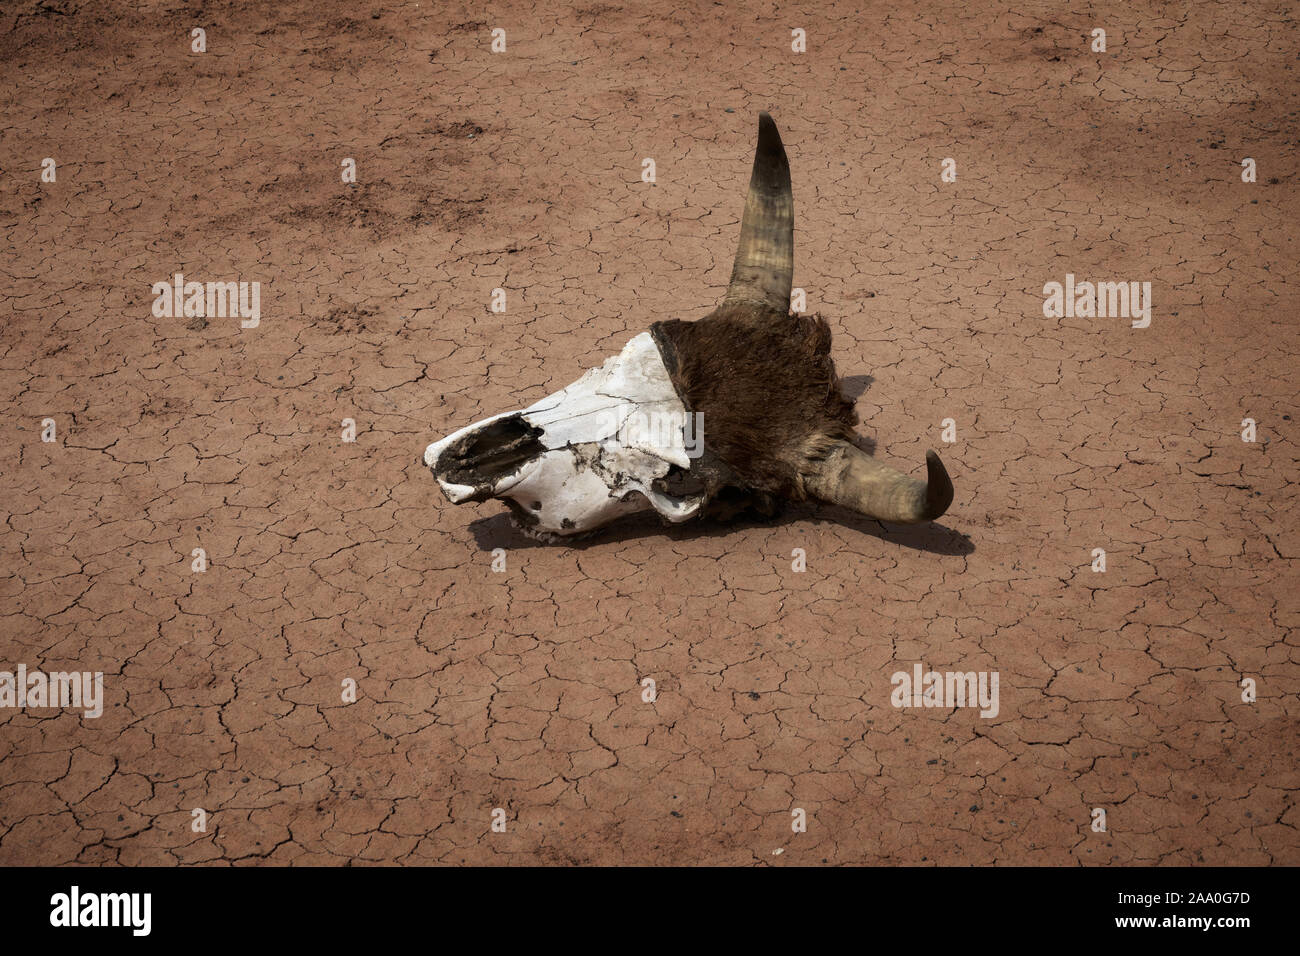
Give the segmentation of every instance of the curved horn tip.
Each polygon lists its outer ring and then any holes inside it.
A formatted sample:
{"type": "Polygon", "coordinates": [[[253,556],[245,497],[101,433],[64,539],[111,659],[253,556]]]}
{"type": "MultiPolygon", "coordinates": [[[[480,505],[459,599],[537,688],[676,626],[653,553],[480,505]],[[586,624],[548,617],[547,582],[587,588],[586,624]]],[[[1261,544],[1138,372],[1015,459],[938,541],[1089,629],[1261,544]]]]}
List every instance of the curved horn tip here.
{"type": "Polygon", "coordinates": [[[756,156],[771,156],[773,161],[788,164],[779,131],[771,115],[765,111],[760,111],[759,116],[758,139],[756,156]]]}
{"type": "Polygon", "coordinates": [[[951,504],[954,496],[953,486],[944,466],[938,455],[932,450],[926,451],[927,474],[926,505],[924,520],[934,520],[943,515],[951,504]]]}

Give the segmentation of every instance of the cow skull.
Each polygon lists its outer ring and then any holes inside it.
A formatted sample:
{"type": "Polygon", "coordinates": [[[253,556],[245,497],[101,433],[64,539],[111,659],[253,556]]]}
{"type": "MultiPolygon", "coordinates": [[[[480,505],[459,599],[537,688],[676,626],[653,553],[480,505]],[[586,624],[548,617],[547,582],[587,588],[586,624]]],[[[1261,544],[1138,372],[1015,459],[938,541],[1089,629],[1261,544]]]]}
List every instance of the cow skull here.
{"type": "Polygon", "coordinates": [[[788,162],[773,120],[764,112],[730,288],[720,308],[697,322],[659,322],[630,341],[621,352],[565,388],[524,409],[491,416],[428,446],[422,457],[452,504],[498,498],[507,504],[521,530],[548,541],[589,533],[621,516],[652,509],[671,523],[751,507],[769,511],[776,500],[814,497],[897,523],[931,520],[943,514],[952,498],[952,486],[937,454],[927,452],[927,481],[913,480],[866,455],[852,443],[856,414],[841,393],[829,354],[830,330],[823,319],[788,314],[793,271],[793,205],[788,162]]]}

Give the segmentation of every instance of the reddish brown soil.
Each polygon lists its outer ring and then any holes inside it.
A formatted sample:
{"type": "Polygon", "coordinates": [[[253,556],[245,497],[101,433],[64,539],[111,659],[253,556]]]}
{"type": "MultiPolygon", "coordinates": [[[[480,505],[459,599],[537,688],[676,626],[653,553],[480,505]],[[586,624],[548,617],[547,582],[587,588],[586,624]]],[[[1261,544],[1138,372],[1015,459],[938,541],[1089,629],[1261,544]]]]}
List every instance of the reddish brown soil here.
{"type": "Polygon", "coordinates": [[[0,863],[1300,863],[1297,752],[1297,311],[1297,27],[1286,2],[1197,3],[1176,14],[1155,3],[880,3],[579,5],[298,2],[206,4],[21,0],[0,13],[3,367],[2,667],[104,670],[107,711],[96,721],[62,710],[0,710],[0,863]],[[918,474],[925,447],[940,448],[958,492],[940,524],[900,530],[824,508],[798,507],[777,521],[663,530],[646,520],[574,547],[537,546],[511,529],[499,504],[448,506],[416,456],[437,436],[565,385],[659,318],[703,316],[726,287],[759,109],[774,112],[792,159],[798,221],[796,282],[835,328],[835,358],[882,457],[918,474]],[[263,282],[262,325],[152,317],[150,285],[173,275],[263,282]],[[1001,714],[891,708],[890,675],[914,664],[1000,673],[1001,714]],[[1041,289],[1066,275],[1153,282],[1154,320],[1043,318],[1041,289]],[[809,53],[790,53],[790,28],[808,30],[809,53]],[[207,28],[208,53],[190,53],[191,27],[207,28]],[[358,185],[339,182],[344,157],[358,160],[358,185]],[[1108,53],[1088,49],[1092,27],[1108,30],[1108,53]],[[508,313],[489,311],[492,288],[508,290],[508,313]],[[640,182],[642,158],[657,160],[657,185],[640,182]],[[958,182],[939,182],[944,157],[958,160],[958,182]],[[495,26],[507,30],[507,53],[488,52],[495,26]],[[1259,182],[1240,182],[1245,156],[1258,160],[1259,182]],[[1090,831],[1091,809],[1107,810],[1108,832],[1090,831]],[[58,442],[39,441],[43,418],[57,420],[58,442]],[[955,419],[958,442],[940,444],[942,419],[955,419]],[[1242,677],[1258,681],[1258,702],[1241,701],[1242,677]],[[39,182],[45,156],[58,161],[56,183],[39,182]],[[343,679],[359,681],[358,702],[341,703],[343,679]],[[507,832],[490,833],[492,808],[506,809],[507,832]],[[1259,442],[1240,440],[1245,417],[1259,421],[1259,442]],[[807,833],[791,833],[791,809],[807,811],[807,833]],[[339,441],[345,417],[358,421],[356,444],[339,441]],[[192,808],[210,813],[207,832],[191,831],[192,808]],[[1105,575],[1088,568],[1096,547],[1109,553],[1105,575]],[[194,547],[209,554],[206,574],[189,569],[194,547]]]}

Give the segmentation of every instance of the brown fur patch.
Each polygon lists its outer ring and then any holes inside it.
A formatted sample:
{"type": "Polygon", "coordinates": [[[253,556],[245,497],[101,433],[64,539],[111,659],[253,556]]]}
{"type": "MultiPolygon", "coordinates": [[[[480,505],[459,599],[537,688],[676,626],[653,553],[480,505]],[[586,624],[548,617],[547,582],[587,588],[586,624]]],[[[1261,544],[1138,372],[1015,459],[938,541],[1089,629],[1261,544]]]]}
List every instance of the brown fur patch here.
{"type": "Polygon", "coordinates": [[[703,412],[704,469],[710,457],[716,457],[732,475],[708,483],[715,486],[730,485],[798,500],[805,498],[802,478],[809,449],[824,448],[836,439],[851,440],[858,420],[851,401],[843,396],[830,354],[831,330],[822,316],[787,316],[772,312],[763,315],[755,306],[724,306],[695,323],[679,320],[654,323],[651,329],[678,393],[690,413],[703,412]]]}

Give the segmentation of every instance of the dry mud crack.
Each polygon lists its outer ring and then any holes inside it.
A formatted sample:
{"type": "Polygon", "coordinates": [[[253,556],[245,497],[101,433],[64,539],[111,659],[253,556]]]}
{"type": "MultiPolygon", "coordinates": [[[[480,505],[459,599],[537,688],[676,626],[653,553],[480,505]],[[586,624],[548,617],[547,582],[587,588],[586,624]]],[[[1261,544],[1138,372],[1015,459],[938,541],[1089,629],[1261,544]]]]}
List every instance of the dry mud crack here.
{"type": "Polygon", "coordinates": [[[0,864],[762,863],[1300,864],[1297,751],[1297,317],[1296,18],[1286,3],[1094,4],[1075,14],[1045,2],[747,8],[743,16],[700,1],[648,13],[630,2],[552,11],[510,0],[486,15],[470,4],[17,2],[0,14],[4,74],[0,398],[8,438],[0,452],[0,665],[104,672],[104,715],[0,707],[0,864]],[[900,529],[809,506],[772,521],[673,529],[638,522],[570,548],[537,545],[512,530],[497,503],[450,508],[416,457],[435,437],[554,392],[659,319],[701,317],[728,281],[757,111],[776,114],[795,170],[797,285],[833,324],[834,356],[880,455],[907,468],[939,446],[958,494],[940,524],[900,529]],[[1068,274],[1153,283],[1152,325],[1138,331],[1124,318],[1043,318],[1041,287],[1068,274]],[[153,316],[151,285],[173,276],[262,282],[261,324],[153,316]],[[891,707],[891,674],[914,665],[1000,674],[1000,713],[891,707]],[[508,52],[491,54],[491,28],[507,30],[508,52]],[[790,52],[794,26],[808,31],[809,52],[790,52]],[[508,290],[508,313],[488,308],[494,287],[508,290]],[[190,52],[192,27],[206,29],[207,53],[190,52]],[[1088,48],[1096,26],[1108,30],[1108,53],[1088,48]],[[1241,182],[1242,158],[1258,161],[1258,182],[1241,182]],[[357,184],[339,181],[344,158],[357,160],[357,184]],[[952,418],[958,441],[939,445],[940,422],[952,418]],[[657,160],[657,184],[640,181],[644,157],[657,160]],[[957,182],[940,182],[943,158],[957,159],[957,182]]]}

